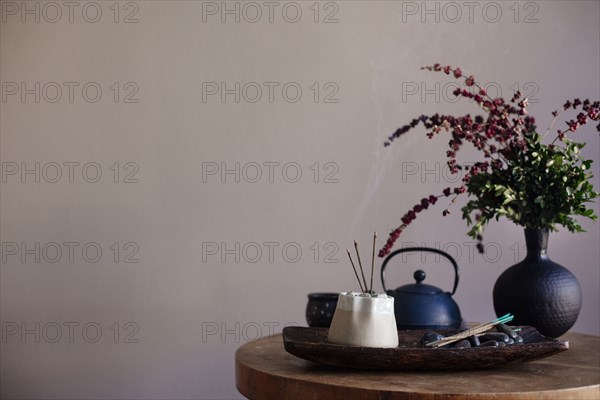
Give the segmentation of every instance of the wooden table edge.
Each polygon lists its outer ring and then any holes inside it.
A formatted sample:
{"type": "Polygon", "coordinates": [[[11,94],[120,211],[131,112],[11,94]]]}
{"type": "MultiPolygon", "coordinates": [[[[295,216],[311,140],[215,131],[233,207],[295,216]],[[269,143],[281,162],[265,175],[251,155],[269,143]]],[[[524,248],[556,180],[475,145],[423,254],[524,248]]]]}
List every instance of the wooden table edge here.
{"type": "Polygon", "coordinates": [[[244,396],[252,400],[269,399],[307,400],[312,399],[360,399],[369,400],[374,399],[398,400],[402,399],[417,400],[439,400],[443,399],[462,400],[482,400],[486,399],[519,400],[566,400],[573,399],[600,400],[600,383],[576,388],[566,388],[559,391],[553,390],[542,390],[523,392],[469,393],[457,393],[421,392],[379,389],[371,388],[346,387],[342,385],[332,383],[312,382],[290,376],[280,375],[275,375],[258,367],[246,365],[239,360],[238,353],[247,345],[261,341],[278,341],[281,337],[281,333],[272,336],[260,338],[253,342],[247,343],[236,350],[235,357],[235,368],[236,388],[244,396]],[[256,390],[260,385],[261,391],[256,390]],[[255,383],[251,386],[249,382],[255,383]]]}

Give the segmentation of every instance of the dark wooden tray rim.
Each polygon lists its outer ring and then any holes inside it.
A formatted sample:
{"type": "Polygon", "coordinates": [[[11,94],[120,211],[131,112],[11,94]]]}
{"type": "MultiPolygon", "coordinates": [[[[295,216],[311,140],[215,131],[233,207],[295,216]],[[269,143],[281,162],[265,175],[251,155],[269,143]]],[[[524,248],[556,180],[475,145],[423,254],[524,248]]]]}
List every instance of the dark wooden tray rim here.
{"type": "MultiPolygon", "coordinates": [[[[495,348],[483,347],[459,349],[442,347],[437,349],[417,347],[420,339],[426,330],[399,330],[399,347],[389,349],[349,346],[327,342],[328,328],[286,327],[283,331],[284,346],[286,351],[300,358],[325,365],[344,368],[375,370],[462,370],[492,368],[508,364],[528,362],[550,356],[569,349],[569,342],[552,339],[543,336],[534,327],[523,327],[519,333],[524,339],[523,344],[495,348]]],[[[450,335],[456,331],[437,330],[441,334],[450,335]]]]}

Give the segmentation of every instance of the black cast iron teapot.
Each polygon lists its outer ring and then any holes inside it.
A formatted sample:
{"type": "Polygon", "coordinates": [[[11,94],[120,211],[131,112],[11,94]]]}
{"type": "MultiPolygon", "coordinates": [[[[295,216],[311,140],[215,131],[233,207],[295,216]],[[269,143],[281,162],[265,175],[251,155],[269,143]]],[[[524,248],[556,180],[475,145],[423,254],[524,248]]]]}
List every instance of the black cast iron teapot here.
{"type": "Polygon", "coordinates": [[[389,295],[394,297],[395,317],[398,329],[428,329],[457,328],[461,325],[462,319],[458,305],[452,297],[456,290],[459,280],[459,272],[457,262],[448,254],[435,248],[419,247],[412,247],[397,250],[393,252],[384,260],[381,270],[381,278],[384,291],[389,295]],[[454,267],[455,275],[454,285],[452,293],[446,292],[439,288],[423,283],[426,276],[425,271],[417,270],[414,274],[416,284],[408,284],[393,290],[387,290],[385,284],[384,273],[387,263],[395,256],[401,253],[415,251],[436,253],[448,259],[454,267]]]}

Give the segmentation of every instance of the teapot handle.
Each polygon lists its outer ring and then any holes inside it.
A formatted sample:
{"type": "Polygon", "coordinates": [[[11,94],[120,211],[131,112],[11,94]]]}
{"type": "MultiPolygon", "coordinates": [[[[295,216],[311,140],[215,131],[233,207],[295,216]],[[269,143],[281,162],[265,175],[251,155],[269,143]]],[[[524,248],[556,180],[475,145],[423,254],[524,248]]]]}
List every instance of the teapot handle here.
{"type": "Polygon", "coordinates": [[[387,293],[384,276],[384,271],[387,264],[391,259],[393,257],[401,253],[418,251],[435,253],[441,255],[445,257],[450,261],[453,266],[455,274],[454,286],[451,295],[455,293],[458,285],[459,279],[459,271],[458,266],[455,260],[448,254],[440,250],[434,248],[422,247],[411,247],[407,248],[403,248],[395,251],[388,255],[384,261],[381,268],[381,278],[383,289],[387,293]]]}

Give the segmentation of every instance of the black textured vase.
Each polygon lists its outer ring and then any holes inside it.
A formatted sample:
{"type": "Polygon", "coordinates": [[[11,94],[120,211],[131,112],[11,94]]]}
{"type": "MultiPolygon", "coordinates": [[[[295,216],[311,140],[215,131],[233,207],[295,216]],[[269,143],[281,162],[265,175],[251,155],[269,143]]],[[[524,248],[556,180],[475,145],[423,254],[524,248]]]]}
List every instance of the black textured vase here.
{"type": "Polygon", "coordinates": [[[493,294],[494,308],[498,316],[512,313],[515,317],[512,324],[533,326],[543,335],[554,338],[560,336],[566,332],[575,324],[581,308],[581,289],[579,283],[574,275],[564,267],[550,260],[546,254],[549,234],[549,229],[525,229],[527,252],[526,258],[521,262],[509,268],[500,275],[494,287],[493,294]]]}

